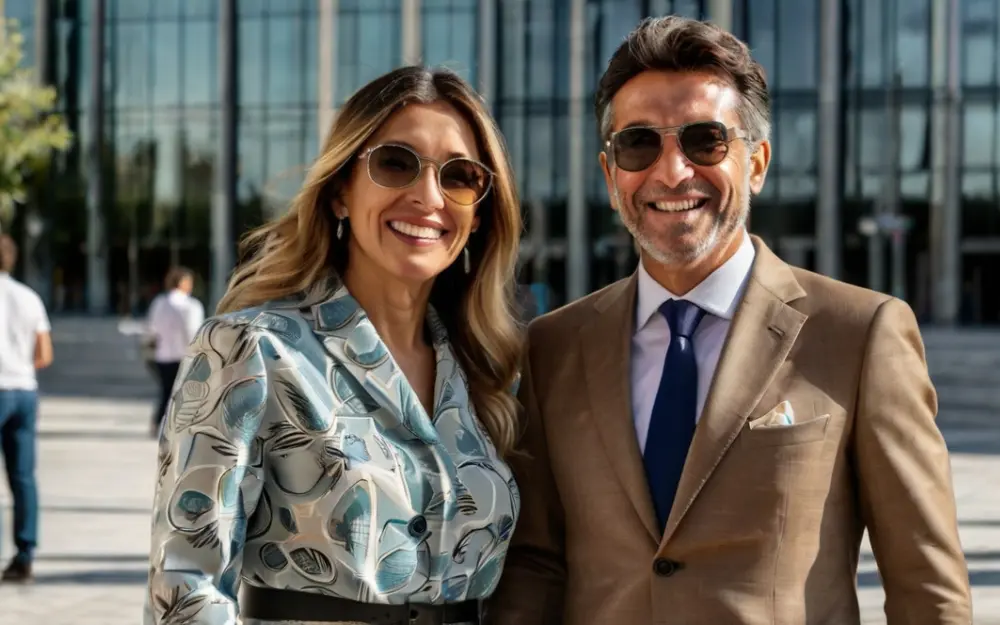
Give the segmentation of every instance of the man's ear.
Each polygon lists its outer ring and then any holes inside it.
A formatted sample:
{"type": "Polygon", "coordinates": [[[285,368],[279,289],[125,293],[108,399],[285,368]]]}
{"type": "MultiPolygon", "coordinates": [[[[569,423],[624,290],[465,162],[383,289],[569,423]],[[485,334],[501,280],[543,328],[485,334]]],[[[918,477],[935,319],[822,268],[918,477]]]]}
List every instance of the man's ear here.
{"type": "Polygon", "coordinates": [[[750,156],[750,161],[749,165],[750,173],[749,179],[751,192],[756,195],[760,193],[764,185],[771,157],[771,146],[770,141],[765,139],[759,143],[756,149],[750,156]]]}
{"type": "Polygon", "coordinates": [[[617,211],[618,208],[615,203],[614,182],[613,175],[610,169],[611,165],[608,160],[606,152],[602,151],[599,154],[599,159],[605,180],[609,199],[613,210],[617,211]]]}

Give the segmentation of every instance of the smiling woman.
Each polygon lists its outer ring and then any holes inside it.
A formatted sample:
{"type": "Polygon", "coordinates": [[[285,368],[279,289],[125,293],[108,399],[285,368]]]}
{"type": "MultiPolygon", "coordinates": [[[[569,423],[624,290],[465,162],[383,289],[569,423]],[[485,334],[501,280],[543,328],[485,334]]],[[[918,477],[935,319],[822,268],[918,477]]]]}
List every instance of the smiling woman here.
{"type": "Polygon", "coordinates": [[[514,389],[522,346],[513,300],[514,273],[521,227],[520,210],[502,139],[480,98],[455,73],[411,67],[393,71],[362,88],[343,107],[289,212],[246,238],[246,262],[236,271],[216,317],[205,324],[182,365],[161,438],[159,479],[155,503],[147,622],[216,625],[303,622],[391,622],[479,623],[479,601],[493,594],[520,509],[518,488],[504,459],[517,430],[514,389]]]}

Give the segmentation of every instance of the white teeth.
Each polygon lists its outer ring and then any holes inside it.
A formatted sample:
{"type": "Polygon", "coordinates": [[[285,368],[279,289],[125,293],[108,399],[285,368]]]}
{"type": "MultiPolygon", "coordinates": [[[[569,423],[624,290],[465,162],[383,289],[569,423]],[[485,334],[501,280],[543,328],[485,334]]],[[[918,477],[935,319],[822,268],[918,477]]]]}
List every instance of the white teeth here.
{"type": "Polygon", "coordinates": [[[701,199],[691,199],[693,200],[675,201],[662,201],[653,203],[654,208],[659,211],[668,212],[678,212],[693,209],[699,206],[704,201],[701,199]]]}
{"type": "Polygon", "coordinates": [[[392,221],[388,223],[391,228],[403,234],[416,238],[432,240],[440,239],[443,235],[445,231],[425,226],[418,226],[402,221],[392,221]]]}

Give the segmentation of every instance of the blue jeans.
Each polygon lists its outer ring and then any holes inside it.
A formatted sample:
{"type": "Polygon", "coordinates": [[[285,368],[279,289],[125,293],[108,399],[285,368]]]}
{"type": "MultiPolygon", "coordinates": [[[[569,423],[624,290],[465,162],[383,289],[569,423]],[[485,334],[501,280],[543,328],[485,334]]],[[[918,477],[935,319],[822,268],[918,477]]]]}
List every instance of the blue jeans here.
{"type": "Polygon", "coordinates": [[[37,391],[11,390],[0,390],[0,441],[13,501],[14,542],[18,550],[17,559],[30,562],[37,542],[38,526],[38,495],[35,475],[36,457],[36,426],[38,403],[37,391]]]}

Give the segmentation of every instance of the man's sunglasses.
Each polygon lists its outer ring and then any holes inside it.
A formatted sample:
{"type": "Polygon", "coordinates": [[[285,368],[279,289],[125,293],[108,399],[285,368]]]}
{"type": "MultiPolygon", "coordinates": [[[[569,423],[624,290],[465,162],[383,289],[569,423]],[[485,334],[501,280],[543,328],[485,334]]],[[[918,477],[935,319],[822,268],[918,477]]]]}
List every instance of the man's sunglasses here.
{"type": "Polygon", "coordinates": [[[607,144],[615,166],[630,172],[637,172],[647,169],[657,162],[662,153],[664,137],[668,135],[675,135],[682,152],[689,161],[698,166],[713,166],[722,162],[728,153],[730,143],[736,139],[746,139],[746,134],[735,128],[728,128],[724,123],[713,121],[705,121],[670,127],[653,127],[643,126],[629,127],[612,134],[607,144]]]}
{"type": "Polygon", "coordinates": [[[419,155],[409,147],[393,144],[384,144],[365,149],[359,154],[359,158],[367,159],[367,171],[370,178],[375,184],[385,188],[400,189],[413,185],[417,181],[425,166],[435,166],[437,173],[437,180],[444,196],[457,204],[468,206],[476,204],[483,199],[491,187],[493,174],[483,163],[467,158],[454,158],[442,163],[419,155]]]}

